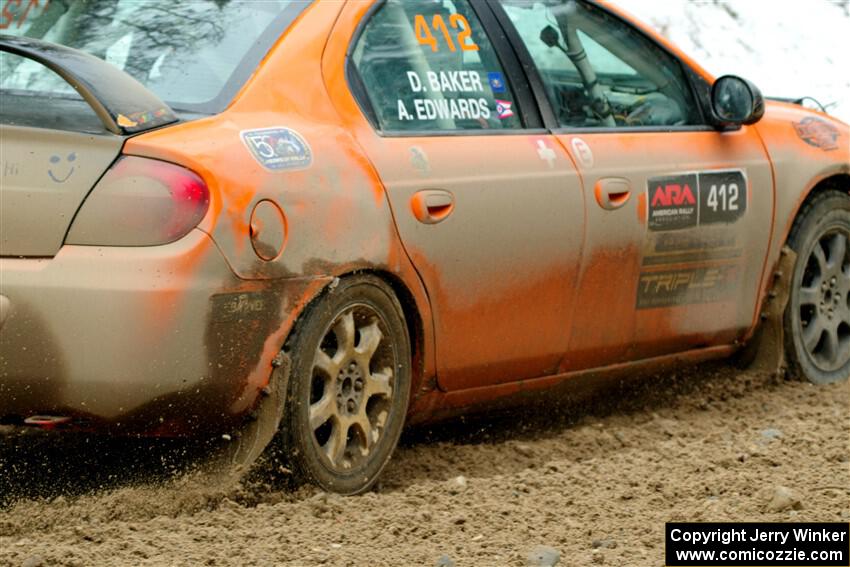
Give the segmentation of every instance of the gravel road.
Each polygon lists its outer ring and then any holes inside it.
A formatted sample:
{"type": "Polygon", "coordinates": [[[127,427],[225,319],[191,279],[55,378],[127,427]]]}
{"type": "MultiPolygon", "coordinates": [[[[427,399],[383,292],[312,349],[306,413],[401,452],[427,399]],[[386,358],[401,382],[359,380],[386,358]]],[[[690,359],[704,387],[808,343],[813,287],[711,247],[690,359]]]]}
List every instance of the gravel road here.
{"type": "Polygon", "coordinates": [[[185,466],[184,448],[169,442],[145,440],[106,440],[82,436],[62,437],[6,430],[0,438],[0,565],[35,567],[157,565],[274,566],[480,566],[527,565],[537,552],[545,565],[560,555],[560,566],[662,566],[664,521],[850,521],[850,383],[819,386],[741,372],[727,366],[705,365],[701,369],[659,376],[606,392],[599,399],[565,408],[543,407],[524,413],[442,424],[408,432],[377,488],[364,496],[347,498],[286,487],[285,475],[266,473],[246,487],[201,487],[189,476],[177,473],[185,466]]]}

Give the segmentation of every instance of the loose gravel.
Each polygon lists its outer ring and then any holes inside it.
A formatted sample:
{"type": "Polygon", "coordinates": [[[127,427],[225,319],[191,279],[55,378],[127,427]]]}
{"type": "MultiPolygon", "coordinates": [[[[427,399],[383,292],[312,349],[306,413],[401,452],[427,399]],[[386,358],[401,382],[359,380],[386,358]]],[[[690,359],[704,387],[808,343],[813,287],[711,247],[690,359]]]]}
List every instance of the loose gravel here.
{"type": "Polygon", "coordinates": [[[603,565],[662,566],[665,521],[850,521],[850,383],[820,386],[739,371],[728,366],[706,365],[700,369],[661,376],[607,391],[591,402],[438,424],[408,432],[375,490],[351,499],[287,485],[285,472],[265,471],[245,487],[199,486],[185,470],[184,450],[172,442],[46,435],[7,429],[0,437],[0,565],[23,566],[353,566],[446,566],[603,565]]]}

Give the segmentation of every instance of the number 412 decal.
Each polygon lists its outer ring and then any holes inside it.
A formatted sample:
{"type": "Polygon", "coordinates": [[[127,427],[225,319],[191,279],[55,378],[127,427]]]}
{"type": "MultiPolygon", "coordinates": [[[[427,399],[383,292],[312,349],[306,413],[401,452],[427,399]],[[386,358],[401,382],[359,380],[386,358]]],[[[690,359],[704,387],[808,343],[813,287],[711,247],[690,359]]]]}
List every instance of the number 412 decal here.
{"type": "Polygon", "coordinates": [[[648,227],[653,231],[665,231],[691,228],[701,225],[720,223],[733,223],[745,214],[747,207],[747,182],[744,172],[740,170],[731,170],[674,174],[648,179],[649,205],[648,227]]]}
{"type": "MultiPolygon", "coordinates": [[[[459,31],[456,34],[457,43],[462,51],[478,51],[479,47],[471,37],[471,27],[467,19],[462,14],[451,14],[449,18],[449,23],[452,28],[459,31]]],[[[418,14],[414,20],[415,34],[420,45],[429,45],[433,53],[439,51],[439,45],[430,28],[424,15],[418,14]]],[[[451,52],[456,52],[457,48],[450,32],[442,16],[438,14],[433,16],[431,25],[435,31],[441,32],[451,52]]]]}
{"type": "Polygon", "coordinates": [[[739,187],[737,183],[730,183],[729,185],[721,184],[719,188],[716,184],[712,185],[709,194],[707,202],[712,211],[717,212],[719,207],[719,211],[739,211],[739,206],[738,202],[739,196],[739,187]]]}
{"type": "Polygon", "coordinates": [[[745,213],[747,205],[747,190],[746,179],[741,171],[724,171],[699,173],[700,209],[700,224],[723,223],[734,222],[745,213]]]}

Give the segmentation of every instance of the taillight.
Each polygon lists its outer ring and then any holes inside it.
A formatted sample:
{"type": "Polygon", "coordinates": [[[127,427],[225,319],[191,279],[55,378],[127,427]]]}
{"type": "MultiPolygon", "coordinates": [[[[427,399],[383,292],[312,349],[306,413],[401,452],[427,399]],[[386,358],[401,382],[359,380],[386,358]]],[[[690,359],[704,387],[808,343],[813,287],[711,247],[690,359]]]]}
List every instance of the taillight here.
{"type": "Polygon", "coordinates": [[[197,174],[183,167],[163,161],[132,156],[124,156],[113,165],[92,190],[77,214],[66,238],[66,244],[121,246],[148,246],[170,243],[182,237],[199,224],[209,208],[209,191],[205,183],[197,174]]]}

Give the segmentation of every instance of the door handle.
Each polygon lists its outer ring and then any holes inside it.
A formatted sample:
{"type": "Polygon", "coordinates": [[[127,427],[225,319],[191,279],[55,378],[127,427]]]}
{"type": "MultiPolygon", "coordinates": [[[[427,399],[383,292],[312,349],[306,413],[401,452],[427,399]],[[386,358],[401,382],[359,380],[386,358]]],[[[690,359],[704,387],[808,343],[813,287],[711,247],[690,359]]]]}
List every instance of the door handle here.
{"type": "Polygon", "coordinates": [[[425,224],[435,224],[444,220],[453,212],[454,206],[454,197],[450,192],[443,190],[430,189],[420,191],[414,194],[411,199],[411,209],[416,219],[425,224]]]}
{"type": "Polygon", "coordinates": [[[629,180],[622,178],[602,178],[597,181],[594,190],[595,197],[599,206],[606,210],[615,210],[625,205],[628,201],[631,195],[631,186],[629,180]]]}

